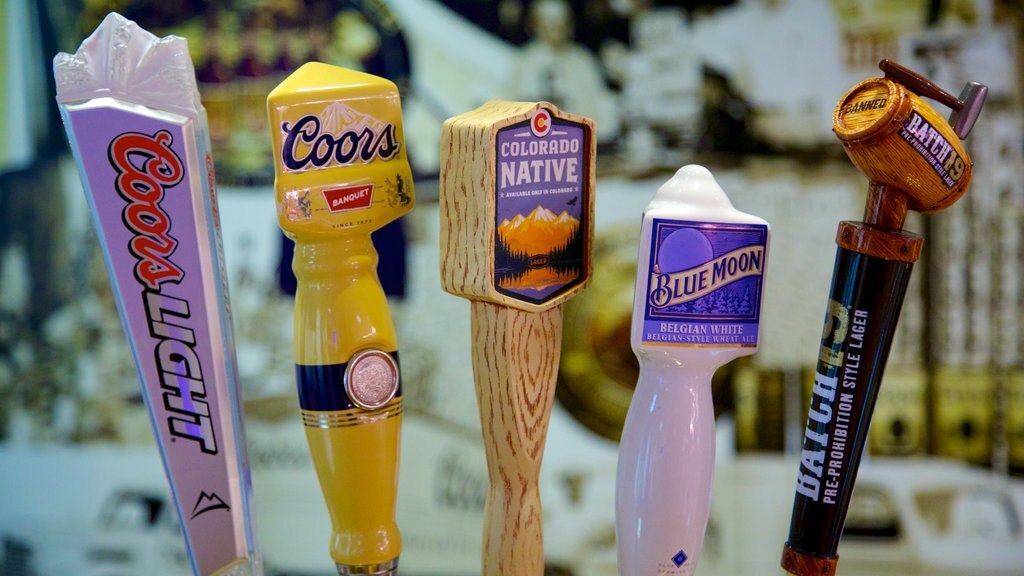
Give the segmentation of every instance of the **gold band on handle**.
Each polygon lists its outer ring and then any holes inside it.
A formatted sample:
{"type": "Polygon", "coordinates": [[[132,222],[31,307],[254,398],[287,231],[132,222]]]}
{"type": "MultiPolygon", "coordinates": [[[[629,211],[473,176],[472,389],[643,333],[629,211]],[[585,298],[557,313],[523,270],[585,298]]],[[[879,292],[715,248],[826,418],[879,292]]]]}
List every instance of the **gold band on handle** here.
{"type": "Polygon", "coordinates": [[[358,408],[350,410],[335,412],[301,411],[301,415],[304,426],[315,428],[341,428],[369,424],[398,416],[403,413],[403,406],[400,398],[393,401],[385,407],[375,411],[368,411],[358,408]]]}
{"type": "Polygon", "coordinates": [[[396,558],[387,562],[369,565],[355,566],[336,564],[336,568],[339,576],[359,575],[362,576],[392,576],[397,574],[398,558],[396,558]]]}

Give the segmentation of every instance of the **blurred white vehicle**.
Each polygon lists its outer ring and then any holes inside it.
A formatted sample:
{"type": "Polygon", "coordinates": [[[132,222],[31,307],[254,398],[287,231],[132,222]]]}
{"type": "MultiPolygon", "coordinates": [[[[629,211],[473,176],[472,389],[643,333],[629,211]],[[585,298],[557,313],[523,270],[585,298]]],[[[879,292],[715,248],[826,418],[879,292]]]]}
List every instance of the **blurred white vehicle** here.
{"type": "MultiPolygon", "coordinates": [[[[862,463],[839,550],[840,570],[844,576],[1024,576],[1024,532],[1021,521],[1021,503],[1015,500],[1014,484],[986,470],[944,460],[873,459],[862,463]]],[[[741,457],[718,468],[706,556],[699,569],[701,576],[744,574],[778,574],[782,547],[788,534],[797,461],[769,457],[741,457]]]]}
{"type": "Polygon", "coordinates": [[[143,573],[149,576],[179,576],[191,573],[183,538],[177,516],[166,494],[161,492],[143,489],[118,489],[106,499],[100,514],[95,532],[91,536],[85,552],[88,576],[136,576],[143,573]]]}

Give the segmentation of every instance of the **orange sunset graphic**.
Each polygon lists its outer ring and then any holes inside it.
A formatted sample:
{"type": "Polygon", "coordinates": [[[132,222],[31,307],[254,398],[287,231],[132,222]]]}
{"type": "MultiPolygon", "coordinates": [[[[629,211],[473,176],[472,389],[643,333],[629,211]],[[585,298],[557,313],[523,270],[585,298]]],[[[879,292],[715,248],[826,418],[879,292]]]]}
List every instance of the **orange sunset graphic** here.
{"type": "Polygon", "coordinates": [[[531,256],[545,254],[568,243],[581,224],[579,220],[564,211],[556,216],[553,212],[539,205],[527,217],[517,214],[512,220],[504,219],[499,226],[498,232],[506,246],[512,251],[524,253],[531,256]]]}
{"type": "Polygon", "coordinates": [[[506,289],[542,291],[549,288],[561,286],[577,278],[580,272],[580,263],[568,260],[571,255],[580,253],[578,245],[582,240],[580,221],[565,210],[558,214],[542,206],[538,206],[527,215],[517,214],[512,219],[505,219],[498,225],[499,251],[504,253],[509,264],[508,269],[499,272],[499,285],[506,289]]]}

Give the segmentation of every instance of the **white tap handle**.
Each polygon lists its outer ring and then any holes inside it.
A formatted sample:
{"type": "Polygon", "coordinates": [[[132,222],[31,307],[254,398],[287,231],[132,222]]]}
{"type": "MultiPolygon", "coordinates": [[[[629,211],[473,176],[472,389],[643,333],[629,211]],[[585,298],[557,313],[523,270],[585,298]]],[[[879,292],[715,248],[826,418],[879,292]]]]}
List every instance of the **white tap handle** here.
{"type": "Polygon", "coordinates": [[[621,576],[690,575],[697,563],[702,547],[710,506],[710,497],[715,457],[715,424],[711,390],[712,371],[678,366],[669,356],[640,354],[641,373],[621,438],[617,483],[617,532],[619,540],[619,563],[621,576]]]}
{"type": "Polygon", "coordinates": [[[765,220],[737,211],[707,169],[692,165],[681,168],[657,193],[645,211],[641,234],[631,339],[632,347],[640,362],[640,375],[621,438],[617,476],[616,523],[620,576],[690,576],[694,571],[701,553],[710,506],[715,454],[715,431],[711,384],[715,369],[731,360],[757,351],[769,230],[765,220]]]}

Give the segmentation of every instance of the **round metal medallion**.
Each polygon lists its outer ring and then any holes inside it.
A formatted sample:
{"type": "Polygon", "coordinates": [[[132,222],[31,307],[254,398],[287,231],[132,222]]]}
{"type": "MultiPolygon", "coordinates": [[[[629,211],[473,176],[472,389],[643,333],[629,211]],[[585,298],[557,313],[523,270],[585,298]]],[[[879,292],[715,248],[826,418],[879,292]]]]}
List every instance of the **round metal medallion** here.
{"type": "Polygon", "coordinates": [[[378,350],[362,351],[351,359],[344,374],[344,384],[345,390],[352,402],[361,408],[369,410],[381,408],[393,399],[398,390],[399,380],[399,371],[396,361],[388,354],[378,350]]]}

